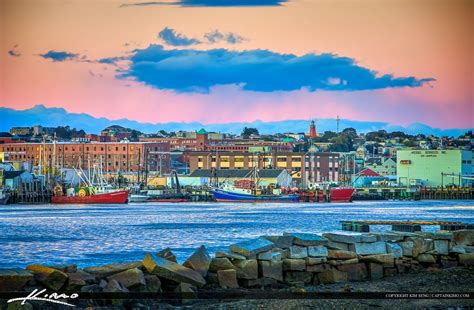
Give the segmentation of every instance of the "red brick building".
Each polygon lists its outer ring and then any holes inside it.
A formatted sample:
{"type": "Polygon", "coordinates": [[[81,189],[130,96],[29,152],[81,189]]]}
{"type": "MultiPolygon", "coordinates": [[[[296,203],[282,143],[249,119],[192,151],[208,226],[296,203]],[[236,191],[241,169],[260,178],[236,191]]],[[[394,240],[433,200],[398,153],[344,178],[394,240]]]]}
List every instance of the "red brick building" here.
{"type": "Polygon", "coordinates": [[[94,142],[92,143],[14,143],[0,144],[0,152],[7,153],[10,161],[21,161],[30,162],[33,166],[44,165],[65,168],[81,167],[85,169],[90,165],[102,165],[104,173],[129,172],[135,172],[147,170],[154,172],[168,173],[170,169],[169,143],[163,143],[140,142],[118,143],[108,143],[94,142]]]}

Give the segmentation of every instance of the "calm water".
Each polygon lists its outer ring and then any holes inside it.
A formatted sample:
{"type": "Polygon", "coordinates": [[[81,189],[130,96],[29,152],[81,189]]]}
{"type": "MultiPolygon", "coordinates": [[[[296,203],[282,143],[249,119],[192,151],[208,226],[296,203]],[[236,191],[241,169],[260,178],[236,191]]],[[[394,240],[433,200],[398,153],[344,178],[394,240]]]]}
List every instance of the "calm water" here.
{"type": "MultiPolygon", "coordinates": [[[[227,204],[205,203],[167,204],[141,204],[94,206],[55,206],[51,205],[33,206],[24,205],[0,206],[0,267],[22,267],[34,263],[52,264],[75,263],[82,267],[108,263],[141,260],[145,252],[158,250],[168,246],[174,251],[180,261],[184,261],[196,247],[204,243],[211,252],[226,249],[229,244],[242,240],[266,234],[280,234],[284,232],[312,232],[317,233],[340,229],[340,220],[380,219],[385,220],[447,220],[474,223],[474,200],[466,201],[381,202],[360,202],[348,204],[227,204]]],[[[426,230],[432,230],[436,227],[427,227],[426,230]]],[[[377,230],[387,229],[389,227],[381,227],[377,230]]]]}

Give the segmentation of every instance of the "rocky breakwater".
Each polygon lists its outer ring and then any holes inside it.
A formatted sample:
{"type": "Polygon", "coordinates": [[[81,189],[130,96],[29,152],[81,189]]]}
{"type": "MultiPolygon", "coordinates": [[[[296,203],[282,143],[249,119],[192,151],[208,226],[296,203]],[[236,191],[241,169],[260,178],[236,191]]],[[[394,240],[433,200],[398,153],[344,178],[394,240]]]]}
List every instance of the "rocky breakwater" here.
{"type": "Polygon", "coordinates": [[[329,232],[321,235],[302,233],[286,233],[276,236],[264,236],[230,245],[229,250],[218,252],[212,257],[204,246],[199,247],[182,265],[178,263],[175,256],[170,249],[146,254],[143,260],[124,264],[114,264],[78,269],[75,265],[57,266],[30,265],[25,269],[0,269],[0,292],[30,292],[36,289],[46,289],[50,291],[71,293],[132,292],[153,293],[166,292],[200,294],[198,292],[245,288],[283,288],[317,286],[321,284],[342,283],[349,281],[361,281],[393,276],[397,274],[428,268],[432,269],[462,266],[474,266],[474,230],[462,230],[453,232],[419,233],[412,233],[389,231],[382,233],[329,232]]]}

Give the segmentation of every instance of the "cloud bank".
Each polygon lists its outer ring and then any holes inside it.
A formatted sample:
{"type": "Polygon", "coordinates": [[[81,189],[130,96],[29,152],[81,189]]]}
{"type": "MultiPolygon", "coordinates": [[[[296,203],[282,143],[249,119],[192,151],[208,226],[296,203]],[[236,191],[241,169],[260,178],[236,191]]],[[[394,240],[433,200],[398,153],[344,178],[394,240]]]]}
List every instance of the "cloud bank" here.
{"type": "Polygon", "coordinates": [[[194,38],[189,38],[177,32],[173,29],[166,27],[164,29],[159,32],[158,37],[162,39],[166,44],[173,46],[188,46],[197,44],[201,43],[200,41],[194,38]]]}
{"type": "Polygon", "coordinates": [[[238,85],[244,90],[261,92],[290,91],[305,89],[312,91],[320,90],[343,91],[352,91],[402,87],[419,87],[428,82],[436,80],[434,78],[396,77],[390,74],[379,75],[376,71],[358,65],[354,59],[333,54],[309,54],[298,56],[291,54],[282,54],[267,50],[257,50],[235,51],[224,49],[199,50],[193,49],[166,49],[161,45],[152,44],[146,48],[134,50],[130,60],[130,67],[118,75],[119,78],[130,78],[157,89],[172,90],[179,92],[196,92],[207,93],[212,87],[220,85],[238,85]]]}
{"type": "Polygon", "coordinates": [[[73,60],[78,58],[79,56],[78,54],[66,52],[67,51],[55,51],[51,50],[46,53],[42,54],[40,54],[40,56],[46,59],[51,60],[54,62],[60,62],[68,60],[73,60]]]}

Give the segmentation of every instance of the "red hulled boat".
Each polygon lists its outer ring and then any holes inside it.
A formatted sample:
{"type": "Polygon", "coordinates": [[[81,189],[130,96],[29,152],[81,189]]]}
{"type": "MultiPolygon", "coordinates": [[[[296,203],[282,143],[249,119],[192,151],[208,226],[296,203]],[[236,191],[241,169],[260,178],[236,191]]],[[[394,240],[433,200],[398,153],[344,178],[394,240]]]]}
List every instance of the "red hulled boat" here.
{"type": "Polygon", "coordinates": [[[331,188],[331,192],[330,196],[331,198],[331,202],[352,202],[352,196],[355,190],[353,188],[347,187],[342,187],[340,188],[331,188]]]}
{"type": "Polygon", "coordinates": [[[51,203],[56,204],[123,204],[127,203],[128,198],[129,194],[129,190],[119,190],[105,193],[101,193],[83,196],[62,196],[56,195],[51,198],[51,203]]]}

